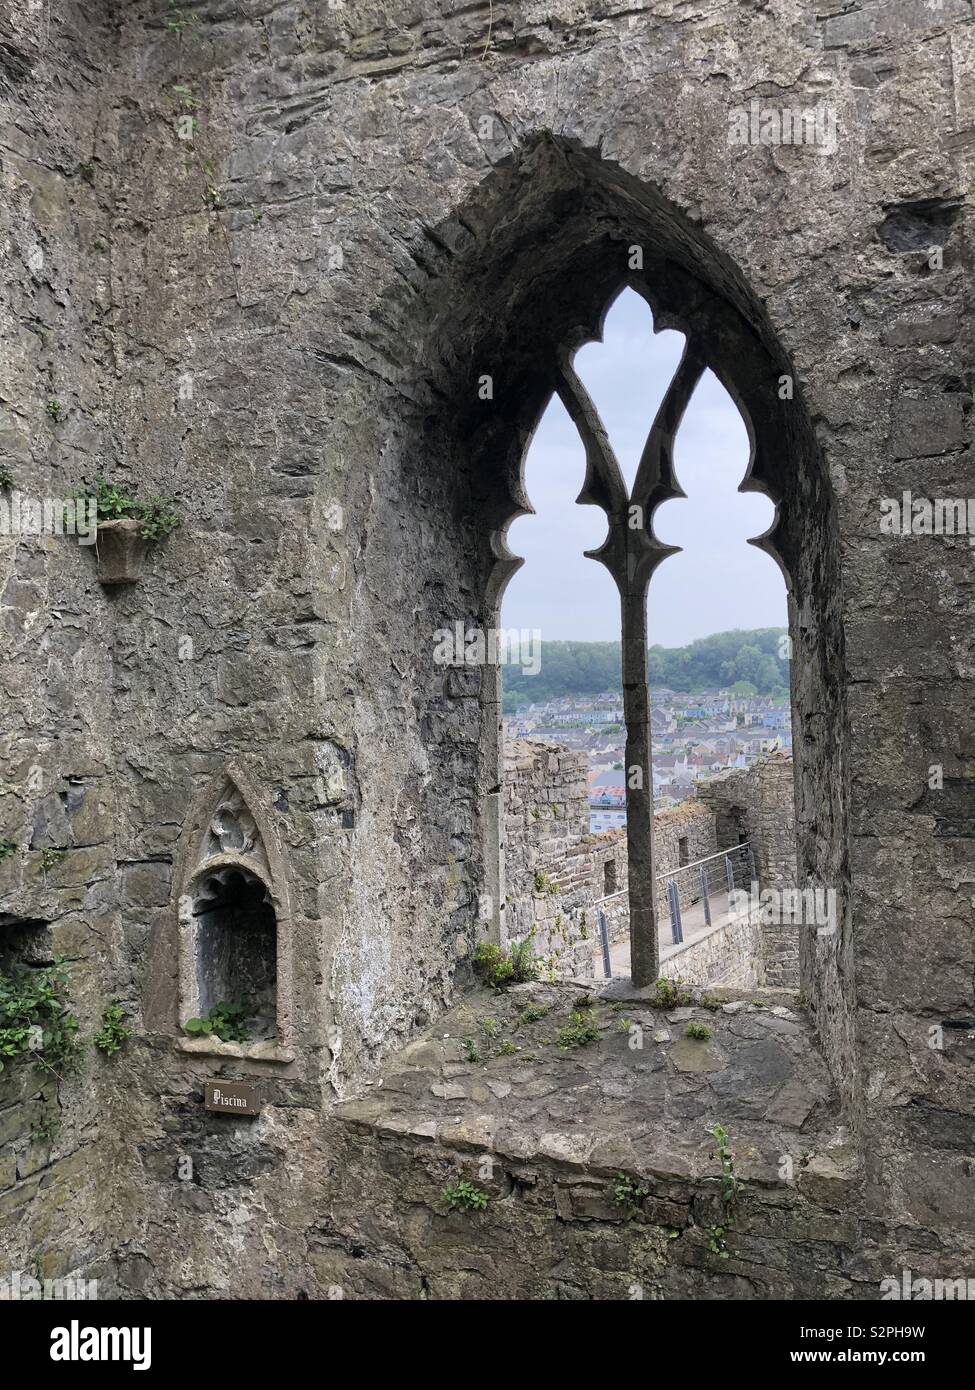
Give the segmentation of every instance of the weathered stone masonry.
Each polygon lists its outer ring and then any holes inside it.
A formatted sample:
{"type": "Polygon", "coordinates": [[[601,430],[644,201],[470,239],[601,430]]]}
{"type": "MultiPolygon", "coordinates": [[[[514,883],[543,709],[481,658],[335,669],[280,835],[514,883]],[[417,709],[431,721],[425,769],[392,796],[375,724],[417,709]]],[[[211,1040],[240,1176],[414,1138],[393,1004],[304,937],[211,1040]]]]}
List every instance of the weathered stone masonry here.
{"type": "MultiPolygon", "coordinates": [[[[561,977],[590,975],[599,940],[595,901],[627,886],[625,839],[617,832],[590,833],[586,755],[541,740],[519,740],[505,746],[505,931],[508,939],[523,938],[534,929],[534,948],[561,977]]],[[[619,938],[627,932],[626,910],[614,914],[619,938]]],[[[625,898],[615,905],[625,907],[625,898]]]]}
{"type": "MultiPolygon", "coordinates": [[[[628,939],[626,838],[621,830],[590,833],[586,755],[538,739],[521,739],[505,746],[505,931],[508,939],[520,939],[535,929],[534,946],[548,967],[562,977],[589,976],[593,969],[593,953],[598,950],[597,902],[620,892],[605,909],[611,942],[628,939]]],[[[705,806],[690,801],[654,816],[654,863],[659,875],[716,851],[715,817],[705,806]],[[687,856],[681,861],[681,841],[687,856]]],[[[666,904],[658,901],[658,916],[667,919],[666,904]]]]}
{"type": "MultiPolygon", "coordinates": [[[[592,976],[598,944],[598,903],[609,894],[626,890],[625,837],[621,831],[589,832],[587,756],[539,739],[519,739],[505,746],[505,932],[511,941],[533,932],[533,943],[548,973],[564,978],[592,976]]],[[[723,774],[698,786],[698,796],[654,816],[654,863],[660,875],[748,841],[754,860],[735,862],[735,883],[748,890],[747,862],[753,862],[761,887],[796,886],[792,760],[775,754],[746,769],[723,774]]],[[[697,985],[758,983],[797,988],[800,923],[774,921],[763,923],[751,914],[735,926],[727,925],[707,941],[691,942],[661,967],[661,973],[697,985]]],[[[629,939],[626,894],[604,905],[611,943],[629,939]]],[[[670,921],[665,894],[660,893],[657,906],[661,944],[670,943],[670,921]]],[[[716,918],[727,909],[722,864],[712,906],[716,918]]],[[[701,898],[692,877],[680,883],[684,903],[701,898]]]]}
{"type": "MultiPolygon", "coordinates": [[[[366,1222],[364,1191],[388,1228],[367,1233],[376,1279],[355,1293],[460,1293],[466,1236],[437,1204],[442,1176],[467,1162],[465,1143],[419,1107],[397,1137],[386,1116],[332,1113],[460,998],[485,894],[497,900],[502,789],[496,674],[442,669],[431,660],[435,630],[458,621],[490,626],[511,567],[505,528],[525,505],[520,461],[567,353],[597,332],[606,303],[625,281],[651,297],[657,325],[689,323],[750,423],[756,445],[748,479],[778,503],[771,547],[788,575],[793,653],[797,877],[834,885],[841,908],[837,935],[802,938],[803,1035],[817,1071],[814,1110],[788,1121],[830,1147],[840,1111],[849,1142],[832,1186],[761,1204],[760,1228],[734,1237],[750,1268],[715,1270],[695,1236],[651,1254],[659,1292],[859,1294],[900,1263],[962,1273],[975,1263],[972,853],[975,635],[968,538],[881,536],[878,499],[902,493],[971,497],[970,180],[975,121],[975,31],[970,0],[678,5],[370,0],[341,6],[187,0],[183,29],[150,0],[5,4],[0,4],[1,452],[22,491],[63,497],[96,471],[178,498],[183,521],[134,586],[111,594],[95,581],[94,555],[69,538],[0,538],[2,827],[19,851],[0,864],[0,932],[13,955],[67,957],[84,1033],[115,994],[129,1009],[136,1035],[114,1060],[93,1057],[61,1093],[61,1133],[47,1146],[29,1141],[39,1079],[21,1070],[0,1079],[0,1215],[10,1264],[99,1276],[103,1295],[320,1295],[366,1222]],[[181,867],[202,801],[231,765],[242,768],[284,874],[290,910],[292,1061],[188,1053],[178,1046],[181,867]],[[827,102],[838,115],[838,147],[728,146],[728,111],[754,99],[792,107],[827,102]],[[202,1085],[213,1077],[261,1078],[265,1108],[254,1122],[203,1114],[202,1085]],[[392,1229],[403,1191],[422,1207],[424,1277],[408,1278],[411,1244],[392,1229]],[[176,128],[189,91],[198,125],[190,151],[176,128]],[[68,853],[42,873],[42,846],[68,853]],[[196,1179],[175,1176],[189,1153],[196,1179]]],[[[536,1278],[528,1251],[554,1272],[569,1201],[556,1174],[602,1184],[609,1166],[654,1173],[659,1222],[696,1210],[660,1132],[746,1118],[748,1079],[763,1074],[775,1126],[788,1071],[752,1016],[717,1041],[712,1079],[690,1095],[672,1058],[636,1057],[623,1040],[601,1079],[617,1096],[640,1095],[615,1121],[638,1140],[630,1157],[572,1143],[574,1096],[556,1097],[528,1167],[490,1214],[496,1288],[554,1297],[560,1277],[536,1278]]],[[[615,1297],[619,1283],[597,1279],[605,1219],[595,1198],[569,1285],[580,1296],[615,1297]]]]}
{"type": "MultiPolygon", "coordinates": [[[[757,880],[763,888],[798,888],[795,847],[794,774],[792,758],[779,753],[759,761],[750,769],[725,772],[699,786],[699,798],[714,813],[718,847],[725,850],[745,840],[751,845],[757,880]]],[[[761,929],[762,979],[770,985],[796,986],[799,976],[799,932],[793,922],[764,922],[761,929]]]]}

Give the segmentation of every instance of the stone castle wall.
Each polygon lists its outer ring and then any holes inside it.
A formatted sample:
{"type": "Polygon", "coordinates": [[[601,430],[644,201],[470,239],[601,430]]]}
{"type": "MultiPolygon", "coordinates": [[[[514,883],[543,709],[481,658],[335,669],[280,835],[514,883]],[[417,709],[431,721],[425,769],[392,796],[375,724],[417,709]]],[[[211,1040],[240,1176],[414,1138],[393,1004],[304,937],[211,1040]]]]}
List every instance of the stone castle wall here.
{"type": "MultiPolygon", "coordinates": [[[[587,756],[543,740],[519,739],[505,746],[505,919],[508,939],[519,939],[534,931],[533,942],[548,971],[559,977],[587,977],[600,972],[597,903],[611,893],[620,894],[604,906],[611,944],[629,938],[625,829],[589,833],[587,756]]],[[[659,877],[718,851],[715,813],[702,801],[692,799],[654,815],[655,870],[659,877]]],[[[690,944],[682,956],[683,968],[693,983],[742,983],[763,973],[746,955],[758,944],[750,925],[716,938],[702,953],[690,944]]],[[[669,910],[663,885],[658,885],[658,916],[662,940],[669,940],[669,910]]],[[[700,896],[692,876],[682,886],[682,902],[697,902],[700,896]]],[[[763,800],[764,791],[752,788],[748,793],[749,805],[763,800]]]]}
{"type": "MultiPolygon", "coordinates": [[[[295,1241],[335,1248],[318,1197],[335,1152],[325,1116],[446,1010],[468,983],[498,814],[497,708],[483,670],[438,666],[435,633],[460,621],[489,626],[512,563],[502,537],[525,505],[521,456],[557,378],[559,354],[592,335],[641,247],[662,316],[686,314],[755,428],[750,480],[779,504],[770,539],[790,579],[798,877],[833,885],[841,902],[836,936],[801,938],[802,992],[863,1167],[858,1221],[898,1231],[896,1253],[937,1250],[946,1271],[974,1233],[971,887],[975,667],[968,537],[881,534],[878,499],[903,493],[972,497],[970,196],[975,34],[969,2],[737,6],[706,0],[677,17],[666,4],[588,9],[574,0],[245,6],[202,0],[181,27],[153,0],[0,4],[0,96],[4,109],[2,456],[21,491],[64,497],[93,473],[177,498],[182,527],[152,553],[139,584],[110,593],[95,581],[95,556],[71,538],[0,537],[2,833],[18,851],[0,862],[0,926],[15,957],[65,955],[88,1051],[82,1075],[61,1085],[61,1131],[49,1148],[33,1145],[36,1071],[0,1077],[5,1252],[55,1271],[104,1269],[119,1292],[276,1294],[291,1288],[295,1241]],[[212,786],[240,765],[284,877],[293,968],[281,1002],[295,1043],[290,1058],[186,1051],[180,1025],[180,912],[212,786]],[[729,144],[729,119],[761,86],[790,108],[822,102],[837,118],[837,148],[729,144]],[[266,1109],[250,1129],[202,1111],[202,1085],[216,1074],[261,1081],[266,1109]],[[134,1038],[113,1061],[89,1050],[102,1007],[117,995],[129,1012],[134,1038]]],[[[824,1289],[845,1291],[833,1238],[823,1226],[824,1289]]],[[[753,1252],[767,1268],[782,1254],[763,1226],[753,1252]]]]}
{"type": "MultiPolygon", "coordinates": [[[[718,848],[727,849],[745,840],[751,846],[757,878],[762,888],[790,888],[797,886],[794,773],[792,756],[776,753],[758,761],[747,769],[727,771],[700,785],[698,794],[715,818],[718,848]]],[[[796,988],[799,980],[800,926],[791,920],[763,922],[760,939],[763,978],[769,985],[796,988]]]]}
{"type": "Polygon", "coordinates": [[[42,536],[30,513],[46,499],[70,497],[82,482],[115,465],[118,412],[130,409],[118,394],[126,351],[114,328],[113,247],[124,234],[115,226],[112,190],[119,157],[118,125],[107,90],[117,59],[110,6],[55,0],[46,5],[0,4],[0,98],[3,152],[0,164],[0,462],[12,480],[0,493],[0,837],[13,851],[0,854],[0,969],[37,968],[63,957],[70,975],[72,1008],[89,1043],[79,1071],[60,1080],[38,1064],[8,1064],[0,1075],[0,1280],[16,1269],[50,1278],[97,1275],[110,1260],[119,1236],[120,1143],[118,1137],[117,1080],[89,1047],[103,1008],[116,993],[133,1002],[139,990],[119,910],[141,894],[165,895],[162,855],[130,835],[118,796],[114,692],[129,681],[127,659],[113,639],[119,604],[96,582],[94,547],[73,536],[42,536]]]}
{"type": "MultiPolygon", "coordinates": [[[[509,940],[523,938],[534,930],[534,947],[546,970],[558,976],[592,976],[599,941],[595,902],[608,894],[627,890],[625,832],[612,830],[592,835],[589,828],[588,761],[586,755],[543,741],[526,739],[505,745],[505,929],[509,940]]],[[[607,906],[617,940],[629,930],[625,895],[607,906]]]]}
{"type": "Polygon", "coordinates": [[[728,986],[748,991],[771,982],[765,979],[762,929],[755,913],[744,913],[720,924],[716,924],[702,936],[675,948],[661,964],[661,975],[679,982],[683,985],[696,987],[706,991],[718,986],[728,986]]]}

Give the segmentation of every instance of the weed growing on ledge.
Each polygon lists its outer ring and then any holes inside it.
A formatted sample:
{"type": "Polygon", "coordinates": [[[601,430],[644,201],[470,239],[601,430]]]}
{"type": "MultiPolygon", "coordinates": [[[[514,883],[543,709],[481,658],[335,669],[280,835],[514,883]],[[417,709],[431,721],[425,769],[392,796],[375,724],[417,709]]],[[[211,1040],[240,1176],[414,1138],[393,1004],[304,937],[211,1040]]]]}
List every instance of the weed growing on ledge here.
{"type": "Polygon", "coordinates": [[[137,504],[137,516],[142,522],[139,535],[151,542],[157,541],[169,535],[179,524],[179,519],[171,500],[154,495],[146,498],[137,504]]]}
{"type": "Polygon", "coordinates": [[[7,838],[0,836],[0,862],[14,854],[17,848],[16,843],[7,838]]]}
{"type": "Polygon", "coordinates": [[[696,1040],[707,1041],[711,1039],[712,1035],[712,1030],[710,1026],[702,1022],[689,1022],[685,1029],[685,1037],[696,1040]]]}
{"type": "Polygon", "coordinates": [[[125,1042],[131,1035],[132,1030],[124,1025],[127,1013],[116,998],[103,1010],[101,1027],[94,1037],[95,1046],[109,1057],[121,1050],[125,1042]]]}
{"type": "Polygon", "coordinates": [[[517,1046],[510,1040],[505,1039],[501,1042],[494,1052],[496,1057],[515,1055],[518,1051],[517,1046]]]}
{"type": "Polygon", "coordinates": [[[483,1210],[487,1207],[489,1200],[489,1194],[477,1185],[466,1181],[458,1181],[447,1186],[443,1192],[443,1197],[450,1207],[470,1211],[483,1210]]]}
{"type": "Polygon", "coordinates": [[[474,966],[487,984],[498,990],[512,984],[529,982],[537,977],[538,967],[531,945],[531,934],[520,941],[514,942],[507,953],[494,943],[483,942],[478,945],[473,956],[474,966]]]}
{"type": "Polygon", "coordinates": [[[469,1063],[476,1064],[482,1062],[482,1057],[476,1042],[473,1038],[468,1037],[463,1040],[463,1045],[466,1059],[469,1063]]]}
{"type": "Polygon", "coordinates": [[[591,1009],[573,1011],[570,1016],[569,1023],[558,1031],[556,1038],[557,1045],[562,1050],[583,1046],[598,1039],[599,1031],[595,1012],[591,1009]]]}
{"type": "Polygon", "coordinates": [[[67,849],[62,847],[46,847],[41,850],[41,868],[44,873],[53,868],[63,860],[67,854],[67,849]]]}
{"type": "Polygon", "coordinates": [[[194,1036],[204,1036],[213,1035],[223,1042],[244,1042],[248,1040],[249,1034],[246,1024],[247,1010],[243,1004],[222,1002],[213,1006],[206,1015],[188,1019],[184,1026],[184,1031],[194,1036]]]}
{"type": "Polygon", "coordinates": [[[86,483],[77,495],[77,500],[87,502],[93,500],[99,522],[123,519],[134,519],[141,522],[140,535],[149,542],[156,542],[169,535],[179,525],[179,517],[172,499],[152,495],[139,499],[134,491],[98,475],[92,488],[86,483]]]}
{"type": "Polygon", "coordinates": [[[62,959],[58,958],[53,964],[42,969],[19,969],[8,975],[0,973],[0,1072],[6,1064],[26,1057],[38,1063],[58,1079],[76,1066],[80,1056],[80,1045],[77,1038],[79,1023],[69,1007],[67,977],[62,959]]]}
{"type": "Polygon", "coordinates": [[[550,1011],[550,1006],[530,1004],[521,1012],[520,1021],[524,1024],[530,1024],[538,1021],[547,1016],[550,1011]]]}
{"type": "Polygon", "coordinates": [[[672,1008],[688,1006],[693,1002],[693,997],[688,991],[680,986],[680,980],[674,981],[664,977],[659,977],[655,983],[656,997],[652,1006],[667,1010],[672,1008]]]}
{"type": "Polygon", "coordinates": [[[13,486],[14,481],[14,477],[9,465],[0,462],[0,489],[7,489],[13,486]]]}
{"type": "Polygon", "coordinates": [[[64,409],[61,402],[55,398],[49,398],[45,408],[48,415],[55,424],[60,422],[63,417],[64,409]]]}

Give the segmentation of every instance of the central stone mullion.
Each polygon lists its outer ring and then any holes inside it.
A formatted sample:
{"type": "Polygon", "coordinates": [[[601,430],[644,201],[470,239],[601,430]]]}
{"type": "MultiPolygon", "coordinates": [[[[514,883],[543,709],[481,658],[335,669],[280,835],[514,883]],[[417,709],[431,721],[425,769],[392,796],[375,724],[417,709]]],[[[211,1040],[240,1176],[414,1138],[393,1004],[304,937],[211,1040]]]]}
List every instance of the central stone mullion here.
{"type": "Polygon", "coordinates": [[[629,526],[629,514],[610,516],[610,565],[621,597],[622,677],[626,747],[625,756],[626,816],[631,977],[636,988],[653,984],[658,975],[658,954],[653,861],[653,785],[648,680],[647,621],[648,555],[643,534],[629,526]]]}

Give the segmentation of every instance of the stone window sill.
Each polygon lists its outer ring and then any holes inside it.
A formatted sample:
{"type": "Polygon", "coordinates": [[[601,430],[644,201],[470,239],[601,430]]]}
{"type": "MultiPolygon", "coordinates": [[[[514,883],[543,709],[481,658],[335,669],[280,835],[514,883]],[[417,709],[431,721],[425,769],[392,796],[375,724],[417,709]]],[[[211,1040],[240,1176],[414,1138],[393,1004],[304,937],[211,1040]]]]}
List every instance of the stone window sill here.
{"type": "Polygon", "coordinates": [[[177,1049],[190,1054],[256,1061],[287,1063],[294,1061],[295,1052],[272,1039],[244,1043],[234,1042],[224,1042],[211,1036],[195,1038],[182,1037],[177,1040],[177,1049]]]}

